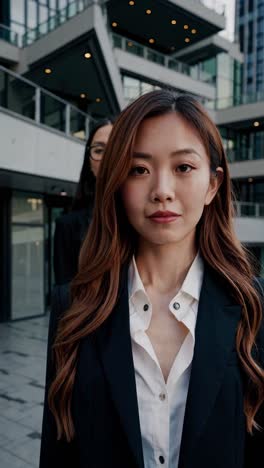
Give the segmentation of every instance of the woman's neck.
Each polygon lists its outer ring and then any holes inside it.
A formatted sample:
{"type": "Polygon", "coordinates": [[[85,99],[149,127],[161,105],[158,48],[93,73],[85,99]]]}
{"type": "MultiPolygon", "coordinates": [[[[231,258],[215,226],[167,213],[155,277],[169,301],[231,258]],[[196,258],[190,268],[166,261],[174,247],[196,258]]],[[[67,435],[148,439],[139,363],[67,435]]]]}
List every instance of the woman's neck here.
{"type": "Polygon", "coordinates": [[[166,294],[179,289],[181,286],[195,257],[197,253],[197,249],[194,244],[188,246],[188,242],[178,245],[172,244],[160,246],[155,244],[155,246],[147,244],[141,241],[136,256],[137,267],[141,278],[145,288],[153,288],[159,293],[166,294]]]}

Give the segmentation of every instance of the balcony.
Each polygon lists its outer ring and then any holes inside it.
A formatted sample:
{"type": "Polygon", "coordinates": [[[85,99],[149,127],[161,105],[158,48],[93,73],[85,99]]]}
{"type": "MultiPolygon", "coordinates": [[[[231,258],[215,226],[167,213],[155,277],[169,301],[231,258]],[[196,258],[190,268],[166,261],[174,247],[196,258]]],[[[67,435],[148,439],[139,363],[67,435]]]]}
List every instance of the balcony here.
{"type": "Polygon", "coordinates": [[[114,53],[117,64],[121,73],[144,80],[158,86],[168,86],[183,92],[191,93],[206,99],[213,99],[215,95],[215,87],[213,84],[212,76],[203,72],[196,67],[192,67],[176,60],[168,55],[164,54],[133,40],[127,38],[113,33],[112,38],[114,53]]]}
{"type": "Polygon", "coordinates": [[[18,63],[19,59],[19,48],[21,44],[21,38],[18,34],[8,27],[0,23],[0,59],[2,63],[4,63],[13,65],[18,63]]]}
{"type": "Polygon", "coordinates": [[[21,45],[21,36],[10,28],[0,23],[0,40],[2,40],[16,47],[20,47],[21,45]]]}
{"type": "Polygon", "coordinates": [[[44,89],[39,87],[28,80],[14,73],[0,65],[0,107],[33,121],[37,124],[46,126],[52,129],[63,133],[68,136],[83,140],[87,138],[90,117],[71,104],[44,89]]]}
{"type": "Polygon", "coordinates": [[[234,224],[236,233],[240,241],[248,245],[263,245],[264,219],[264,203],[235,202],[236,216],[234,220],[234,224]]]}
{"type": "Polygon", "coordinates": [[[196,67],[192,67],[185,63],[179,61],[169,56],[156,51],[133,40],[133,41],[120,35],[112,34],[113,47],[117,48],[135,55],[144,59],[162,66],[168,69],[185,75],[193,79],[209,84],[213,85],[214,81],[212,75],[200,70],[196,67]]]}
{"type": "Polygon", "coordinates": [[[23,46],[27,46],[49,33],[83,11],[90,6],[98,2],[95,0],[73,0],[64,8],[59,10],[57,14],[51,17],[46,21],[38,25],[36,28],[28,30],[23,36],[23,46]]]}
{"type": "Polygon", "coordinates": [[[264,159],[264,149],[263,147],[263,151],[258,150],[254,150],[254,148],[250,147],[241,147],[243,148],[232,149],[228,149],[226,152],[228,160],[231,163],[245,161],[250,161],[264,159]]]}
{"type": "Polygon", "coordinates": [[[83,113],[70,104],[41,88],[0,66],[0,112],[1,146],[3,150],[0,153],[0,185],[7,186],[17,189],[26,189],[38,192],[42,191],[54,194],[65,192],[73,194],[75,189],[75,185],[78,180],[84,152],[85,139],[88,135],[89,116],[83,113]]]}
{"type": "Polygon", "coordinates": [[[243,202],[241,202],[237,201],[236,203],[235,201],[235,207],[236,217],[241,217],[260,218],[264,218],[264,203],[243,202]]]}

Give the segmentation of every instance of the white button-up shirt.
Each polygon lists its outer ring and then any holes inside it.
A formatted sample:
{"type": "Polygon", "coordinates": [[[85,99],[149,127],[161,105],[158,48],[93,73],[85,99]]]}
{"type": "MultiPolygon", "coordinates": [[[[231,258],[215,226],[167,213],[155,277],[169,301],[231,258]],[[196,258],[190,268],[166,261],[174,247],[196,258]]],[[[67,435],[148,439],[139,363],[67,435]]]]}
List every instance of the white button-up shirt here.
{"type": "Polygon", "coordinates": [[[172,366],[166,384],[156,355],[146,331],[149,327],[152,315],[152,306],[141,279],[134,258],[129,268],[129,279],[128,283],[129,295],[130,329],[134,364],[142,441],[145,468],[178,468],[178,463],[186,402],[195,342],[195,330],[198,306],[204,270],[203,261],[198,253],[190,268],[186,277],[179,291],[169,304],[169,309],[176,319],[184,324],[189,330],[172,366]]]}

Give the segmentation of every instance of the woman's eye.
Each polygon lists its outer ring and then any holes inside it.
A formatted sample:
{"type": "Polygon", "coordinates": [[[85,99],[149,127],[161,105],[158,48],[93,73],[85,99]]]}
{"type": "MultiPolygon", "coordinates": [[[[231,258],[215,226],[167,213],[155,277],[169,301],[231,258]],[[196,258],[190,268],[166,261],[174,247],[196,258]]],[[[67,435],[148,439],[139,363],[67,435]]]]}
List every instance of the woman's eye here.
{"type": "Polygon", "coordinates": [[[104,149],[102,148],[97,148],[94,150],[95,154],[100,155],[104,153],[104,149]]]}
{"type": "Polygon", "coordinates": [[[177,167],[177,171],[184,173],[188,173],[193,169],[192,166],[191,166],[187,164],[183,164],[177,167]]]}
{"type": "Polygon", "coordinates": [[[143,175],[147,173],[147,169],[143,167],[139,166],[135,166],[137,167],[133,167],[130,171],[130,175],[143,175]]]}

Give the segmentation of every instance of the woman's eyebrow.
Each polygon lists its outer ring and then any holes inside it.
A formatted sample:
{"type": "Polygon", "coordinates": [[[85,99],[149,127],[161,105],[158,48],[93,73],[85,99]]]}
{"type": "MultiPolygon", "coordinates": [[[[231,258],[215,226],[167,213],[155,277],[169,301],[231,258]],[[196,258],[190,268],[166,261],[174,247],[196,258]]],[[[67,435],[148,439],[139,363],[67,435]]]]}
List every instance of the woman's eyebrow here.
{"type": "Polygon", "coordinates": [[[91,144],[94,145],[99,145],[106,146],[106,143],[104,142],[99,141],[95,141],[91,144]]]}
{"type": "MultiPolygon", "coordinates": [[[[172,152],[171,155],[171,157],[178,156],[185,154],[194,154],[196,155],[200,158],[202,158],[200,154],[193,148],[183,148],[172,152]]],[[[138,158],[148,160],[153,158],[153,156],[151,154],[142,152],[134,152],[133,154],[133,158],[138,158]]]]}

